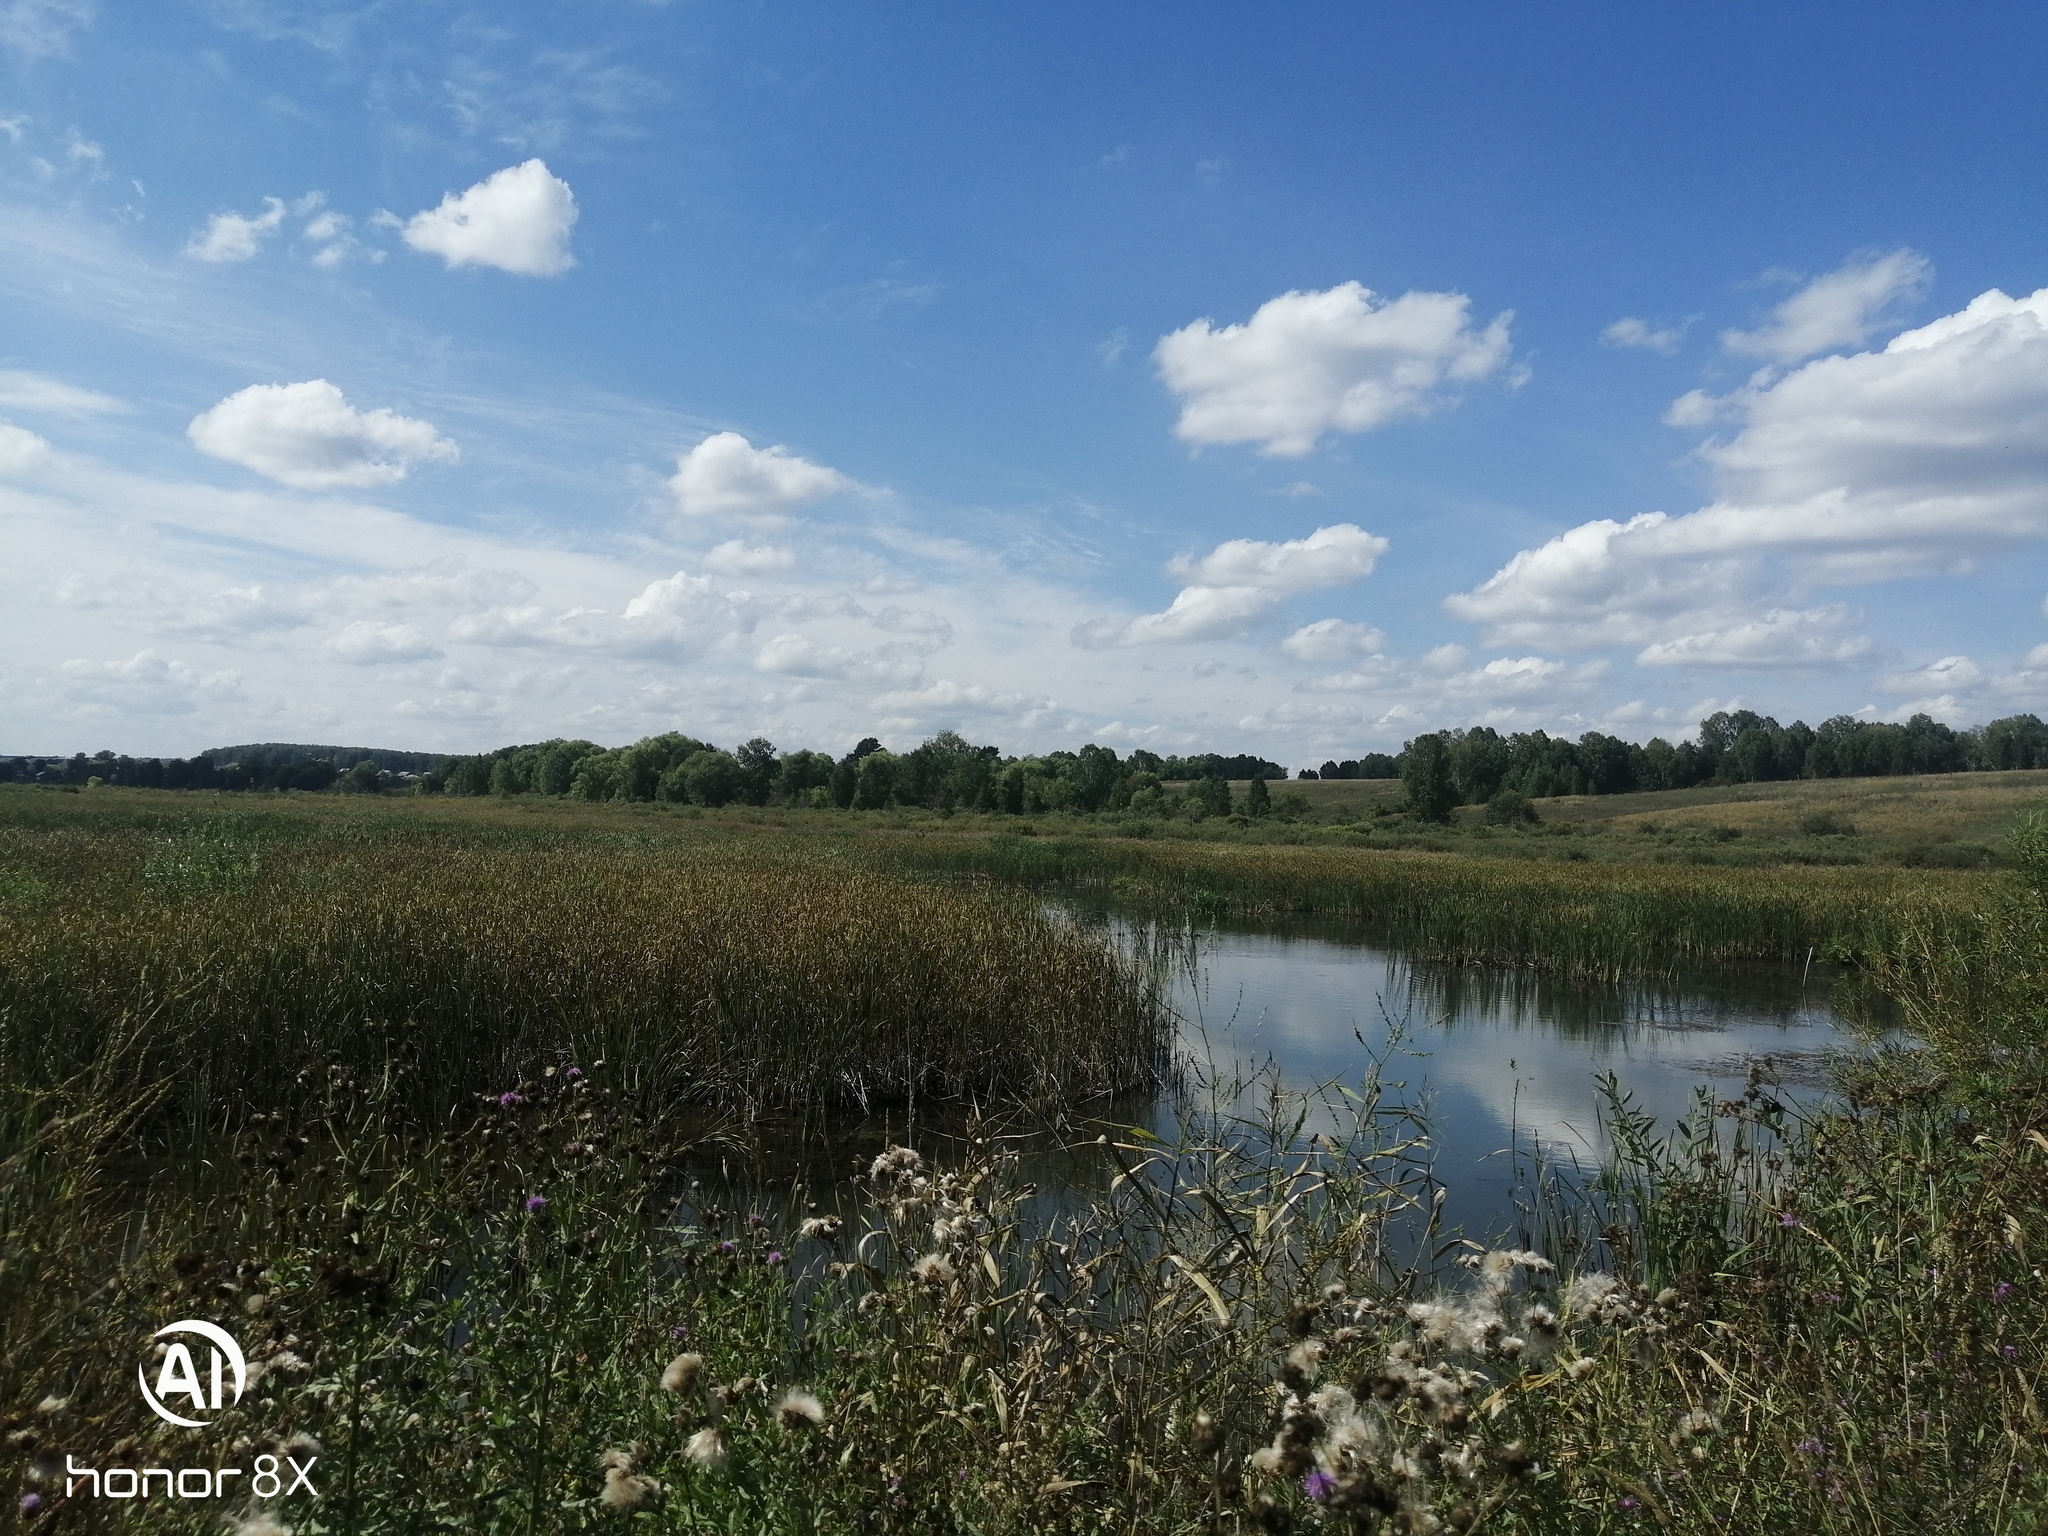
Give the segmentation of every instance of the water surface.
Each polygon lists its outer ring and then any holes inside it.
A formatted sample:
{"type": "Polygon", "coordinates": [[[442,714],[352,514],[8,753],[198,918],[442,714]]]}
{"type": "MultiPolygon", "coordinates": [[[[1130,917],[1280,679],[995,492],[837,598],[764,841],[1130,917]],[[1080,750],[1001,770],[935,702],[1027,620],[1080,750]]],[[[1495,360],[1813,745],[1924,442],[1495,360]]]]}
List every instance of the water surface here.
{"type": "MultiPolygon", "coordinates": [[[[1835,980],[1824,968],[1748,966],[1657,981],[1611,984],[1560,981],[1524,969],[1430,966],[1375,943],[1358,927],[1330,924],[1204,926],[1168,936],[1132,917],[1074,906],[1069,915],[1129,949],[1169,956],[1163,968],[1185,1055],[1196,1065],[1193,1098],[1256,1116],[1276,1078],[1287,1091],[1359,1082],[1381,1061],[1381,1075],[1428,1115],[1437,1179],[1451,1190],[1445,1216],[1472,1232],[1512,1226],[1516,1147],[1525,1173],[1532,1153],[1554,1166],[1597,1168],[1606,1150],[1604,1076],[1612,1073],[1635,1106],[1667,1130],[1693,1108],[1703,1085],[1715,1099],[1738,1097],[1756,1069],[1789,1102],[1825,1092],[1825,1059],[1853,1044],[1829,998],[1835,980]]],[[[1162,1100],[1154,1109],[1153,1130],[1170,1135],[1185,1107],[1162,1100]]]]}

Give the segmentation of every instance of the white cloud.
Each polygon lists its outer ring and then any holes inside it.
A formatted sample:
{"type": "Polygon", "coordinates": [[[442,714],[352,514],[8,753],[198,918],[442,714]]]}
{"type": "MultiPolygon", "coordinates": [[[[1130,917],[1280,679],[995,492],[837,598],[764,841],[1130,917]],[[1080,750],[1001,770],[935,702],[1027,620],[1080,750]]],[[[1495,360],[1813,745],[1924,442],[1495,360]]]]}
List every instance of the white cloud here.
{"type": "Polygon", "coordinates": [[[294,384],[252,386],[226,398],[191,422],[187,434],[201,452],[244,466],[281,483],[300,489],[318,490],[386,484],[404,479],[413,463],[456,461],[460,450],[426,421],[401,416],[386,408],[363,412],[348,406],[341,390],[323,378],[294,384]]]}
{"type": "Polygon", "coordinates": [[[1471,671],[1449,679],[1449,686],[1464,691],[1492,693],[1529,690],[1557,678],[1566,669],[1562,662],[1538,656],[1525,656],[1517,658],[1496,658],[1471,671]]]}
{"type": "MultiPolygon", "coordinates": [[[[263,213],[251,216],[232,212],[213,215],[204,229],[189,239],[184,252],[190,258],[219,265],[244,262],[257,255],[263,242],[277,234],[287,216],[303,217],[323,207],[326,194],[313,190],[289,203],[276,197],[265,197],[263,213]]],[[[343,226],[348,222],[339,215],[321,215],[321,219],[340,219],[343,226]]]]}
{"type": "Polygon", "coordinates": [[[982,721],[1026,725],[1058,710],[1057,702],[1051,697],[999,691],[981,683],[963,684],[951,679],[937,679],[919,689],[882,692],[874,698],[872,706],[890,716],[895,729],[937,728],[934,722],[945,719],[957,721],[972,717],[982,721]]]}
{"type": "Polygon", "coordinates": [[[667,481],[680,512],[688,516],[736,516],[776,519],[825,496],[851,489],[855,482],[835,470],[803,460],[779,445],[757,450],[738,432],[726,431],[712,434],[678,459],[678,472],[667,481]]]}
{"type": "Polygon", "coordinates": [[[893,645],[860,652],[792,633],[773,636],[757,653],[753,664],[759,671],[809,677],[886,683],[901,687],[918,683],[924,672],[922,657],[914,648],[893,645]]]}
{"type": "Polygon", "coordinates": [[[124,661],[104,662],[71,658],[58,668],[62,689],[74,702],[96,712],[147,715],[180,715],[194,713],[201,699],[226,700],[240,696],[241,674],[230,669],[202,676],[194,668],[147,648],[124,661]]]}
{"type": "Polygon", "coordinates": [[[91,24],[96,14],[95,0],[7,0],[0,7],[0,45],[28,58],[59,56],[68,53],[73,32],[91,24]]]}
{"type": "Polygon", "coordinates": [[[1880,685],[1888,692],[1903,694],[1968,691],[1986,679],[1985,670],[1968,656],[1948,656],[1919,668],[1882,677],[1880,685]]]}
{"type": "Polygon", "coordinates": [[[1882,327],[1899,306],[1922,295],[1932,277],[1931,263],[1916,251],[1904,249],[1861,257],[1811,282],[1775,307],[1769,322],[1753,331],[1729,330],[1722,335],[1723,344],[1732,352],[1788,363],[1822,352],[1861,344],[1882,327]]]}
{"type": "Polygon", "coordinates": [[[1867,637],[1842,633],[1854,617],[1840,604],[1806,610],[1778,609],[1714,630],[1684,634],[1646,646],[1637,655],[1639,665],[1658,667],[1750,668],[1773,670],[1838,667],[1865,657],[1874,647],[1867,637]]]}
{"type": "Polygon", "coordinates": [[[797,561],[794,550],[781,546],[750,546],[737,538],[717,545],[705,555],[703,563],[707,570],[736,575],[767,573],[792,569],[797,561]]]}
{"type": "Polygon", "coordinates": [[[441,649],[414,625],[361,620],[347,626],[329,641],[327,648],[343,660],[359,664],[390,663],[430,659],[442,655],[441,649]]]}
{"type": "Polygon", "coordinates": [[[212,215],[205,229],[191,238],[185,248],[185,254],[195,259],[216,264],[238,263],[251,259],[258,253],[261,243],[280,230],[287,208],[280,198],[266,197],[264,213],[252,216],[230,212],[212,215]]]}
{"type": "Polygon", "coordinates": [[[324,210],[308,221],[301,231],[303,238],[318,246],[311,259],[316,268],[331,269],[353,258],[364,259],[374,264],[384,261],[386,252],[368,247],[353,234],[353,222],[349,217],[333,210],[324,210]]]}
{"type": "Polygon", "coordinates": [[[403,225],[402,238],[413,249],[442,257],[449,269],[469,265],[489,266],[520,275],[545,277],[561,275],[574,265],[568,239],[579,214],[569,184],[551,174],[544,162],[537,158],[499,171],[463,192],[447,194],[436,208],[419,213],[403,225]]]}
{"type": "Polygon", "coordinates": [[[35,433],[0,421],[0,474],[18,475],[37,469],[49,459],[50,444],[35,433]]]}
{"type": "Polygon", "coordinates": [[[1667,355],[1675,351],[1683,336],[1683,327],[1655,327],[1645,320],[1635,317],[1622,317],[1609,325],[1600,333],[1603,345],[1646,349],[1667,355]]]}
{"type": "Polygon", "coordinates": [[[1281,642],[1281,650],[1296,659],[1316,663],[1327,663],[1359,656],[1375,655],[1383,651],[1387,636],[1371,626],[1332,618],[1317,621],[1297,629],[1281,642]]]}
{"type": "Polygon", "coordinates": [[[1177,556],[1168,566],[1169,573],[1187,582],[1167,610],[1128,621],[1094,620],[1075,626],[1071,636],[1076,645],[1093,648],[1211,640],[1235,636],[1276,610],[1291,595],[1348,584],[1370,574],[1389,542],[1348,523],[1319,528],[1307,538],[1279,543],[1243,539],[1227,541],[1203,557],[1177,556]]]}
{"type": "Polygon", "coordinates": [[[1400,417],[1425,415],[1449,401],[1448,387],[1497,374],[1509,362],[1509,311],[1478,331],[1470,324],[1470,301],[1457,293],[1411,292],[1389,301],[1353,281],[1322,292],[1291,291],[1264,303],[1247,322],[1216,328],[1205,318],[1161,338],[1153,353],[1163,383],[1183,402],[1175,435],[1192,444],[1257,442],[1268,455],[1305,456],[1326,432],[1365,432],[1400,417]]]}
{"type": "Polygon", "coordinates": [[[1806,666],[1841,663],[1868,649],[1840,632],[1840,611],[1802,607],[1794,596],[1801,585],[1841,585],[1957,568],[1959,561],[2048,535],[2048,288],[2024,299],[1988,292],[1961,311],[1895,337],[1883,350],[1822,358],[1706,403],[1740,425],[1730,438],[1708,441],[1699,454],[1715,475],[1717,500],[1683,517],[1649,512],[1626,521],[1592,520],[1518,554],[1479,587],[1446,600],[1452,613],[1485,624],[1495,640],[1567,647],[1630,645],[1653,665],[1770,663],[1806,666]]]}
{"type": "Polygon", "coordinates": [[[69,415],[87,415],[118,411],[124,408],[122,402],[112,397],[33,373],[16,370],[0,370],[0,407],[69,415]]]}

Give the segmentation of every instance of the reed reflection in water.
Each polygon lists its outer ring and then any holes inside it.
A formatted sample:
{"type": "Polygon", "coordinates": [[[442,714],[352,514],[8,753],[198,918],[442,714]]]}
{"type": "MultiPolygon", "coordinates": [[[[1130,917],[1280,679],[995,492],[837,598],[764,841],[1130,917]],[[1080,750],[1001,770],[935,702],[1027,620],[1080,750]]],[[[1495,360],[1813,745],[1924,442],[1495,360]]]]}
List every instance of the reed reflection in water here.
{"type": "MultiPolygon", "coordinates": [[[[1616,984],[1573,982],[1522,969],[1428,965],[1376,944],[1359,928],[1328,924],[1174,926],[1097,908],[1069,906],[1066,912],[1153,967],[1180,1017],[1188,1089],[1154,1105],[1152,1129],[1166,1136],[1211,1115],[1260,1117],[1275,1088],[1290,1093],[1359,1082],[1376,1061],[1426,1115],[1436,1150],[1435,1175],[1449,1190],[1445,1219],[1473,1233],[1513,1229],[1517,1175],[1527,1176],[1532,1154],[1553,1168],[1595,1170],[1607,1151],[1601,1078],[1611,1072],[1635,1105],[1666,1129],[1695,1107],[1702,1086],[1716,1099],[1738,1097],[1758,1066],[1781,1099],[1796,1100],[1825,1092],[1825,1058],[1854,1044],[1829,999],[1833,978],[1822,968],[1808,971],[1753,968],[1616,984]]],[[[1308,1131],[1333,1112],[1310,1097],[1308,1131]]]]}

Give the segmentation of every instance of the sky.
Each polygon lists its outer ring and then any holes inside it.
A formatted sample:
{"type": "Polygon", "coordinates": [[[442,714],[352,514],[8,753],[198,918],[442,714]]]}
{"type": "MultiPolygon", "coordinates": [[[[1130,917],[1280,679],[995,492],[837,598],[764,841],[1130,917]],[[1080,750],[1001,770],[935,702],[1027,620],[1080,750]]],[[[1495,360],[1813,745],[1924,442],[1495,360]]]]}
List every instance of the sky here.
{"type": "Polygon", "coordinates": [[[292,740],[463,752],[563,735],[614,745],[660,731],[842,751],[869,734],[902,749],[946,728],[1004,748],[1259,752],[1292,767],[1355,756],[1446,726],[1681,738],[1712,710],[1970,723],[2048,707],[2048,8],[1864,4],[831,4],[610,0],[0,0],[0,752],[186,755],[214,744],[292,740]]]}

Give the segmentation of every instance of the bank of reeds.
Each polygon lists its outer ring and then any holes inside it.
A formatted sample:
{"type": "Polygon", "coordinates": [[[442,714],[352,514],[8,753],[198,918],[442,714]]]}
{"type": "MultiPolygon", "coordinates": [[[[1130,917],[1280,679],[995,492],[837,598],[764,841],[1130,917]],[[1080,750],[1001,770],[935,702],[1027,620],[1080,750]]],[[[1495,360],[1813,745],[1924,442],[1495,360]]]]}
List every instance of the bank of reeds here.
{"type": "Polygon", "coordinates": [[[1686,965],[1816,958],[1857,964],[1894,948],[1906,929],[1947,935],[2005,877],[1944,872],[1796,867],[1737,869],[1657,865],[1528,863],[1417,852],[1003,836],[903,839],[893,855],[918,866],[1104,893],[1153,911],[1268,917],[1302,913],[1359,920],[1404,949],[1437,960],[1535,966],[1561,974],[1607,978],[1663,972],[1686,965]]]}
{"type": "Polygon", "coordinates": [[[105,1092],[174,1084],[162,1108],[199,1120],[295,1108],[333,1070],[392,1083],[386,1104],[428,1124],[475,1093],[509,1091],[553,1062],[607,1060],[642,1105],[740,1110],[762,1105],[895,1103],[914,1096],[1073,1100],[1156,1083],[1171,1027],[1148,983],[1093,939],[1054,922],[1026,894],[953,888],[809,857],[786,846],[721,840],[604,848],[447,843],[423,848],[372,837],[266,836],[197,820],[164,828],[81,823],[0,832],[0,1065],[13,1082],[52,1087],[97,1075],[105,1092]]]}

